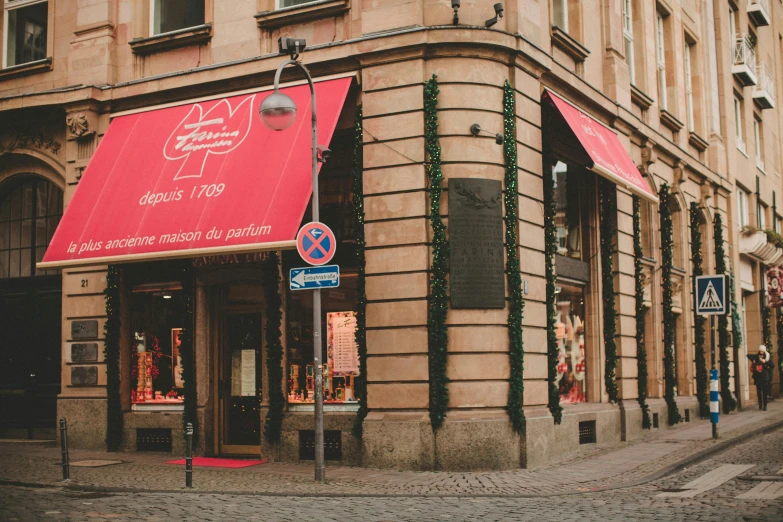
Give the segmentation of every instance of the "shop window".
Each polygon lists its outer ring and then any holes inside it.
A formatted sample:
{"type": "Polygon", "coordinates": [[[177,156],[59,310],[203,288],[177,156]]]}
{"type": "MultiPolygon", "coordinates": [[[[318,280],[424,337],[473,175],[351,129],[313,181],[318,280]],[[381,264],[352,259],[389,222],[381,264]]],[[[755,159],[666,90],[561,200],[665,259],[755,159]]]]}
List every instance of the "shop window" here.
{"type": "Polygon", "coordinates": [[[556,213],[555,220],[557,240],[557,255],[579,260],[583,260],[582,232],[581,228],[582,222],[581,216],[583,208],[584,192],[582,193],[584,176],[577,172],[575,168],[558,161],[552,170],[555,184],[555,191],[556,213]]]}
{"type": "Polygon", "coordinates": [[[48,19],[48,1],[34,3],[5,0],[4,4],[5,10],[5,42],[4,67],[9,67],[41,60],[47,57],[48,19]]]}
{"type": "Polygon", "coordinates": [[[37,276],[60,273],[58,270],[40,270],[35,267],[35,263],[42,260],[43,256],[62,215],[63,207],[63,198],[62,191],[52,183],[43,179],[34,179],[28,178],[24,181],[11,186],[10,190],[3,195],[0,204],[0,279],[37,276]]]}
{"type": "MultiPolygon", "coordinates": [[[[319,192],[321,207],[321,220],[334,231],[338,245],[332,264],[340,265],[340,287],[322,291],[322,328],[321,337],[324,341],[324,388],[326,404],[356,404],[354,381],[358,373],[358,348],[355,341],[356,317],[354,312],[356,305],[356,233],[352,213],[351,186],[353,158],[353,137],[350,132],[337,131],[330,144],[332,154],[329,160],[323,167],[319,176],[319,192]]],[[[289,404],[313,404],[313,320],[312,292],[289,291],[286,299],[288,384],[287,391],[289,404]]],[[[293,267],[304,265],[296,252],[288,251],[283,253],[283,267],[285,275],[293,267]]],[[[311,213],[308,208],[302,223],[310,221],[311,213]]]]}
{"type": "Polygon", "coordinates": [[[556,324],[555,328],[557,340],[558,352],[557,373],[556,382],[559,389],[561,402],[568,403],[580,403],[586,401],[586,390],[585,323],[585,290],[584,286],[559,282],[556,289],[557,307],[556,324]]]}
{"type": "Polygon", "coordinates": [[[672,261],[673,267],[683,270],[686,265],[685,260],[685,251],[683,237],[684,226],[683,221],[683,214],[676,200],[673,196],[669,203],[671,209],[672,225],[672,235],[673,257],[672,261]]]}
{"type": "Polygon", "coordinates": [[[142,278],[144,273],[161,273],[165,268],[158,263],[155,268],[140,265],[125,269],[125,279],[131,283],[129,310],[132,335],[129,365],[131,374],[130,393],[133,405],[155,405],[163,407],[182,404],[184,399],[184,390],[182,358],[180,350],[185,314],[185,301],[180,281],[172,281],[132,284],[142,278]]]}
{"type": "Polygon", "coordinates": [[[655,231],[654,226],[653,211],[657,216],[657,209],[653,209],[653,206],[645,200],[640,198],[640,220],[641,238],[642,256],[648,258],[654,258],[654,239],[655,231]]]}
{"type": "Polygon", "coordinates": [[[205,24],[205,0],[151,0],[151,35],[155,35],[180,30],[205,24]]]}

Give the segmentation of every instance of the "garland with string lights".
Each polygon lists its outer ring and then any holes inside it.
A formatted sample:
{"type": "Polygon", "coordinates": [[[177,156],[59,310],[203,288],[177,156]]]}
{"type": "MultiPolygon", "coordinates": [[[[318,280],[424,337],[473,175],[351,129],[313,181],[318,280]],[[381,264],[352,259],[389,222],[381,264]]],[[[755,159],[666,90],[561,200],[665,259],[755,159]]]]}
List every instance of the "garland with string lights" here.
{"type": "Polygon", "coordinates": [[[556,285],[555,256],[557,249],[557,242],[555,218],[556,214],[555,187],[554,175],[551,170],[546,170],[543,181],[544,199],[545,266],[546,292],[547,338],[547,355],[548,407],[553,417],[555,424],[561,424],[563,407],[560,404],[560,396],[557,381],[558,350],[556,332],[556,285]]]}
{"type": "Polygon", "coordinates": [[[661,270],[662,274],[663,312],[663,318],[664,334],[663,338],[665,390],[664,395],[668,411],[668,422],[670,426],[678,423],[682,420],[675,399],[676,374],[675,367],[675,355],[674,350],[676,319],[673,310],[673,287],[671,279],[673,262],[673,232],[672,213],[670,203],[670,194],[668,184],[664,183],[661,188],[659,194],[660,203],[659,207],[662,259],[661,270]]]}
{"type": "MultiPolygon", "coordinates": [[[[743,343],[742,328],[742,321],[740,317],[739,310],[736,301],[735,279],[733,274],[733,270],[729,269],[728,273],[730,294],[729,299],[731,311],[732,329],[732,344],[734,359],[735,361],[739,360],[739,354],[743,343]]],[[[735,402],[734,410],[738,404],[735,402]]]]}
{"type": "Polygon", "coordinates": [[[509,302],[508,325],[510,370],[507,410],[514,430],[520,434],[524,428],[524,419],[522,400],[524,389],[523,375],[524,365],[524,351],[522,329],[524,306],[524,298],[522,294],[522,281],[518,251],[518,176],[515,119],[515,94],[507,79],[504,84],[503,108],[504,114],[505,199],[505,246],[507,261],[507,279],[509,291],[509,302]]]}
{"type": "Polygon", "coordinates": [[[760,300],[761,302],[762,328],[763,343],[768,349],[768,353],[771,354],[772,339],[771,316],[772,315],[771,308],[768,306],[764,295],[762,295],[760,300]]]}
{"type": "Polygon", "coordinates": [[[356,281],[356,291],[357,297],[355,309],[356,321],[355,340],[358,348],[359,366],[359,373],[354,379],[355,392],[359,407],[353,429],[354,435],[358,438],[362,438],[363,428],[363,422],[368,413],[367,398],[367,353],[366,330],[366,313],[367,299],[365,287],[365,245],[363,193],[363,114],[361,104],[357,109],[354,127],[354,168],[352,184],[352,205],[356,237],[356,258],[358,270],[356,281]]]}
{"type": "Polygon", "coordinates": [[[428,158],[426,165],[429,185],[430,213],[430,223],[433,232],[432,247],[432,261],[428,310],[428,343],[430,418],[433,430],[440,429],[445,419],[448,401],[447,352],[448,332],[446,323],[448,306],[447,283],[447,261],[449,254],[449,247],[445,227],[440,214],[443,175],[441,167],[441,149],[439,141],[437,115],[438,88],[437,77],[434,73],[426,84],[424,90],[425,148],[428,158]]]}
{"type": "Polygon", "coordinates": [[[645,319],[644,290],[645,278],[642,264],[643,252],[641,241],[641,199],[637,196],[633,196],[633,227],[634,261],[635,295],[636,338],[637,346],[637,400],[642,410],[642,417],[643,430],[652,428],[649,405],[647,403],[647,381],[648,377],[647,356],[645,341],[645,319]]]}
{"type": "MultiPolygon", "coordinates": [[[[778,364],[779,378],[779,382],[783,383],[783,308],[776,308],[776,332],[777,336],[778,358],[779,366],[778,364]]],[[[772,347],[769,347],[770,352],[772,347]]]]}
{"type": "Polygon", "coordinates": [[[182,375],[184,391],[183,429],[190,422],[193,427],[193,442],[197,441],[199,433],[198,428],[196,393],[194,342],[194,329],[195,325],[194,316],[195,282],[195,276],[192,262],[184,261],[180,270],[181,276],[183,303],[183,327],[180,337],[180,354],[182,361],[182,375]]]}
{"type": "MultiPolygon", "coordinates": [[[[708,381],[705,348],[705,317],[695,313],[696,303],[694,299],[694,341],[697,388],[696,392],[699,405],[699,414],[701,418],[709,418],[708,381]]],[[[701,226],[703,222],[703,218],[696,202],[690,202],[690,222],[691,242],[692,274],[694,282],[698,276],[703,275],[702,239],[701,226]]]]}
{"type": "MultiPolygon", "coordinates": [[[[728,315],[719,315],[718,324],[718,345],[720,361],[720,390],[724,413],[728,414],[736,408],[736,402],[732,395],[730,388],[730,365],[728,348],[729,344],[728,315]]],[[[724,248],[722,217],[717,211],[714,220],[715,262],[716,274],[725,274],[729,276],[730,282],[730,295],[732,308],[737,309],[734,305],[734,286],[733,279],[727,270],[724,248]]],[[[741,340],[740,332],[735,329],[739,322],[733,322],[735,327],[734,338],[741,340]]]]}
{"type": "Polygon", "coordinates": [[[616,377],[617,360],[616,333],[616,318],[617,314],[615,304],[613,258],[615,251],[615,245],[614,241],[615,231],[614,220],[616,213],[615,184],[599,178],[599,204],[601,209],[600,224],[600,241],[602,276],[603,327],[605,354],[605,366],[604,379],[609,402],[614,403],[618,402],[619,392],[616,377]]]}
{"type": "Polygon", "coordinates": [[[283,417],[286,401],[283,392],[283,349],[281,340],[282,310],[282,297],[280,293],[280,287],[281,279],[280,274],[279,257],[277,252],[270,252],[264,264],[262,284],[265,303],[265,333],[266,359],[269,396],[269,408],[267,412],[264,427],[264,439],[271,444],[275,444],[280,441],[283,417]]]}
{"type": "Polygon", "coordinates": [[[104,358],[106,363],[107,379],[107,431],[106,442],[108,451],[118,451],[121,445],[124,421],[121,407],[120,390],[120,291],[120,268],[116,265],[109,265],[107,275],[107,286],[104,292],[107,318],[104,327],[105,338],[104,347],[104,358]]]}

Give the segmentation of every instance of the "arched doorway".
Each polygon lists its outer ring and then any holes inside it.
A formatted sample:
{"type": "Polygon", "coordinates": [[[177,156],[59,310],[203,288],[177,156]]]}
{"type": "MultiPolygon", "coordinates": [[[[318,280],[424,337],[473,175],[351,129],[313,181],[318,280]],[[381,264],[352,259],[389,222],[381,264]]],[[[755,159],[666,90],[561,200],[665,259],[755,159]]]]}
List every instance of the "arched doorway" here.
{"type": "Polygon", "coordinates": [[[45,178],[34,176],[15,176],[0,186],[0,330],[3,336],[0,348],[0,437],[54,438],[56,425],[56,399],[60,390],[61,376],[61,276],[58,270],[37,270],[35,263],[41,260],[63,212],[63,191],[45,178]]]}

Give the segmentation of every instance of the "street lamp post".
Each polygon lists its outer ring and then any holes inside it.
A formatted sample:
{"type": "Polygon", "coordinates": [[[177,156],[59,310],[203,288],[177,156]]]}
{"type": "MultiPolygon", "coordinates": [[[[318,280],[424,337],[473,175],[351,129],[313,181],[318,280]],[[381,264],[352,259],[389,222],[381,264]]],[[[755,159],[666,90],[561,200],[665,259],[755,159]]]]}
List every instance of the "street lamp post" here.
{"type": "MultiPolygon", "coordinates": [[[[291,126],[295,122],[297,109],[294,101],[286,94],[279,92],[279,82],[283,69],[290,65],[298,67],[305,74],[311,92],[312,134],[311,161],[312,173],[312,221],[316,222],[320,221],[319,202],[317,126],[316,111],[316,95],[312,78],[307,68],[297,59],[300,51],[305,49],[305,40],[281,37],[278,42],[281,53],[290,53],[291,59],[285,61],[277,69],[274,81],[274,92],[263,100],[259,112],[263,123],[272,130],[281,131],[291,126]]],[[[325,482],[323,411],[323,377],[321,327],[321,290],[317,288],[313,290],[313,347],[315,430],[315,481],[325,482]]]]}

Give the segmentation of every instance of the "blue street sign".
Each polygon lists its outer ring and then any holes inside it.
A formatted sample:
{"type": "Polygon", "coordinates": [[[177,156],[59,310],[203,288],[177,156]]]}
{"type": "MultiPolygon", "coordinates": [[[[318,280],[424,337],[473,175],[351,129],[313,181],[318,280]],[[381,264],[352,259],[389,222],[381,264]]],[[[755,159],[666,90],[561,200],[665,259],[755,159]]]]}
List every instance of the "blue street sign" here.
{"type": "Polygon", "coordinates": [[[323,288],[334,288],[339,286],[339,265],[328,265],[326,266],[320,266],[290,269],[289,282],[291,290],[303,290],[323,288]]]}
{"type": "Polygon", "coordinates": [[[699,315],[724,315],[727,313],[726,284],[726,275],[706,275],[696,277],[696,313],[699,315]]]}

